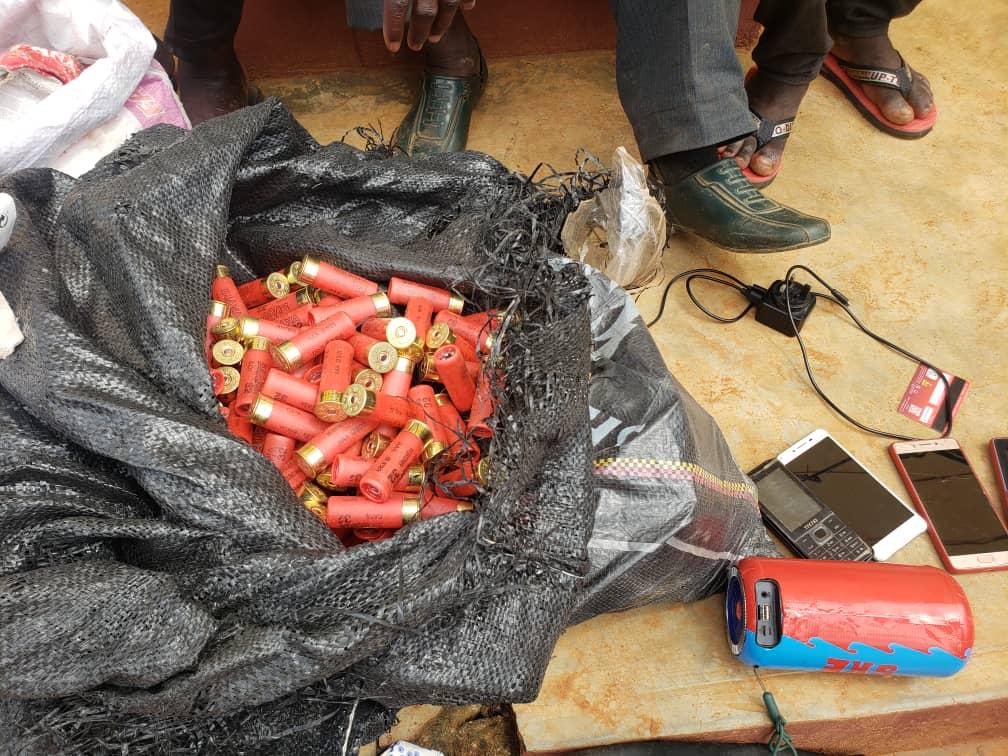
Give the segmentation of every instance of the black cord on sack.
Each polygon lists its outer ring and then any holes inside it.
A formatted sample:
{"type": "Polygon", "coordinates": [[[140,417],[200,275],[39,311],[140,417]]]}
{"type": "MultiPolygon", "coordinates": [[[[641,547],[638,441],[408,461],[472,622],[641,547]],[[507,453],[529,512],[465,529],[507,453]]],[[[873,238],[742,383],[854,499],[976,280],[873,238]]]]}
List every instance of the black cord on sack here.
{"type": "MultiPolygon", "coordinates": [[[[695,305],[711,319],[726,324],[740,321],[755,305],[754,291],[767,292],[761,287],[746,284],[734,276],[722,270],[709,268],[698,268],[676,274],[667,284],[662,295],[657,315],[646,326],[651,327],[664,315],[668,294],[675,283],[685,278],[687,293],[695,305]],[[697,299],[691,287],[692,282],[699,279],[711,281],[735,289],[749,301],[747,307],[736,316],[726,318],[713,313],[697,299]]],[[[944,372],[931,363],[872,331],[851,310],[848,298],[811,269],[801,264],[791,266],[785,275],[783,290],[788,293],[797,271],[803,271],[809,274],[827,289],[829,293],[810,291],[815,299],[828,301],[840,307],[851,319],[860,330],[877,342],[903,356],[925,366],[936,373],[944,386],[945,425],[941,437],[948,437],[952,429],[953,402],[951,396],[951,386],[944,372]]],[[[923,440],[914,437],[874,428],[853,418],[825,393],[816,378],[808,355],[808,351],[796,320],[791,297],[785,296],[788,319],[801,351],[806,372],[813,388],[823,401],[844,419],[864,431],[890,439],[905,441],[923,440]]]]}

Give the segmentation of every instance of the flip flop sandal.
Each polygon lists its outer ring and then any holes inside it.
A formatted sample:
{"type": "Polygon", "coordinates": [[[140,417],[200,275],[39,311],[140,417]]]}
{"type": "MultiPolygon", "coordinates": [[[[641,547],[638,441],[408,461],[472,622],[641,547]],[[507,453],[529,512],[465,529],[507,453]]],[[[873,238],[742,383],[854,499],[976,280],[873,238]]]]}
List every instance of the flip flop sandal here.
{"type": "Polygon", "coordinates": [[[885,118],[878,106],[866,96],[863,84],[867,84],[897,90],[906,98],[909,94],[914,74],[901,56],[902,65],[898,68],[889,68],[854,63],[840,59],[831,52],[827,54],[820,73],[840,89],[844,95],[870,123],[880,130],[895,137],[906,139],[920,139],[931,131],[937,119],[936,105],[924,118],[917,118],[906,124],[897,124],[885,118]]]}
{"type": "MultiPolygon", "coordinates": [[[[782,137],[786,140],[792,132],[795,118],[791,118],[777,121],[764,118],[755,111],[749,109],[758,124],[757,128],[754,134],[756,141],[756,150],[761,149],[774,139],[782,137]]],[[[774,171],[766,176],[755,173],[747,166],[741,169],[743,173],[752,185],[758,188],[763,188],[767,186],[776,178],[782,166],[783,157],[780,158],[774,171]]]]}
{"type": "MultiPolygon", "coordinates": [[[[754,134],[757,144],[756,149],[759,150],[773,139],[779,137],[788,138],[793,128],[795,117],[777,122],[762,118],[755,110],[749,109],[757,124],[757,128],[754,134]]],[[[765,188],[776,178],[782,166],[782,157],[772,174],[765,176],[757,174],[751,170],[748,166],[741,168],[743,174],[754,187],[765,188]]],[[[750,68],[745,77],[746,84],[758,69],[755,65],[750,68]]]]}

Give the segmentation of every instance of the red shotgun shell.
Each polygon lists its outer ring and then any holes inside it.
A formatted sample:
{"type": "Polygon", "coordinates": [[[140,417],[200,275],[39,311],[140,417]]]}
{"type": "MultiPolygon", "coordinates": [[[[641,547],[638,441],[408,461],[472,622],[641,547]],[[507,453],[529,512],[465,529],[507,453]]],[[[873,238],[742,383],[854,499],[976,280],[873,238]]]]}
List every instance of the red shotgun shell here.
{"type": "Polygon", "coordinates": [[[467,427],[471,435],[477,438],[490,438],[494,433],[486,421],[492,416],[495,410],[496,404],[484,374],[481,373],[477,381],[472,405],[470,411],[467,427]]]}
{"type": "Polygon", "coordinates": [[[438,375],[456,408],[460,411],[469,411],[472,405],[475,392],[475,384],[467,369],[460,350],[454,345],[449,344],[441,347],[434,353],[434,361],[438,375]]]}
{"type": "Polygon", "coordinates": [[[363,496],[333,496],[328,499],[327,508],[327,525],[333,529],[398,529],[404,524],[403,503],[392,501],[377,503],[363,496]]]}
{"type": "Polygon", "coordinates": [[[368,352],[368,364],[370,368],[380,374],[384,374],[394,370],[400,355],[399,351],[391,344],[387,342],[377,342],[371,346],[368,352]]]}
{"type": "Polygon", "coordinates": [[[397,427],[387,424],[382,424],[377,427],[364,441],[361,448],[361,456],[365,458],[376,459],[388,446],[399,430],[397,427]]]}
{"type": "Polygon", "coordinates": [[[240,381],[233,409],[238,414],[247,417],[255,400],[261,392],[267,377],[273,366],[273,362],[270,352],[270,343],[265,337],[254,337],[245,352],[240,373],[240,381]]]}
{"type": "MultiPolygon", "coordinates": [[[[256,318],[281,322],[283,318],[306,304],[314,306],[315,302],[308,289],[302,289],[296,292],[292,292],[285,296],[249,310],[248,314],[256,318]]],[[[298,326],[303,325],[299,322],[298,326]]]]}
{"type": "Polygon", "coordinates": [[[315,287],[344,299],[370,295],[378,292],[379,288],[378,284],[308,255],[303,258],[299,275],[299,279],[301,283],[315,287]]]}
{"type": "Polygon", "coordinates": [[[339,312],[343,312],[356,324],[377,317],[385,317],[391,314],[391,306],[386,295],[380,292],[375,294],[346,300],[333,306],[317,306],[311,314],[311,323],[315,324],[323,322],[339,312]]]}
{"type": "Polygon", "coordinates": [[[462,352],[464,359],[468,362],[478,362],[478,357],[474,346],[467,339],[458,339],[447,323],[435,323],[428,330],[425,341],[428,350],[434,351],[447,344],[455,344],[462,352]]]}
{"type": "Polygon", "coordinates": [[[330,471],[330,480],[335,487],[344,488],[357,487],[361,479],[368,471],[374,463],[374,459],[353,456],[349,454],[337,454],[333,459],[330,471]]]}
{"type": "Polygon", "coordinates": [[[420,520],[427,520],[440,515],[457,512],[473,511],[474,507],[472,503],[444,497],[433,496],[435,497],[427,497],[421,501],[418,514],[420,520]]]}
{"type": "Polygon", "coordinates": [[[230,339],[221,339],[214,344],[211,350],[212,364],[217,367],[226,366],[234,367],[240,363],[244,357],[245,351],[244,347],[237,341],[230,339]]]}
{"type": "Polygon", "coordinates": [[[415,417],[430,427],[436,440],[440,442],[444,448],[448,446],[456,439],[454,435],[445,424],[432,387],[426,384],[419,384],[410,389],[408,397],[414,405],[415,417]]]}
{"type": "Polygon", "coordinates": [[[235,368],[228,366],[223,366],[215,368],[211,368],[210,372],[214,394],[218,397],[221,402],[228,403],[232,402],[240,382],[240,373],[235,368]]]}
{"type": "Polygon", "coordinates": [[[257,307],[267,303],[287,296],[290,292],[290,285],[285,274],[281,273],[272,273],[268,276],[251,281],[238,287],[238,292],[245,304],[249,308],[257,307]]]}
{"type": "Polygon", "coordinates": [[[354,360],[362,364],[363,368],[368,366],[368,356],[371,349],[375,344],[379,343],[377,339],[362,333],[354,333],[346,340],[354,347],[354,360]]]}
{"type": "Polygon", "coordinates": [[[275,322],[283,325],[300,329],[310,326],[309,320],[311,312],[315,309],[316,305],[309,303],[299,306],[290,312],[277,318],[275,322]]]}
{"type": "Polygon", "coordinates": [[[424,448],[433,441],[433,435],[428,427],[420,421],[412,420],[393,440],[360,481],[360,491],[372,501],[381,502],[387,500],[409,468],[419,457],[424,448]]]}
{"type": "Polygon", "coordinates": [[[313,437],[295,453],[295,460],[299,467],[310,477],[314,477],[325,468],[331,466],[333,460],[336,456],[358,444],[376,427],[375,423],[366,418],[350,418],[342,422],[327,426],[323,432],[313,437]]]}
{"type": "Polygon", "coordinates": [[[355,366],[354,380],[352,382],[360,385],[369,390],[376,392],[380,391],[384,384],[383,376],[370,368],[364,368],[357,370],[355,366]]]}
{"type": "Polygon", "coordinates": [[[467,340],[481,352],[485,353],[489,351],[493,343],[493,336],[489,332],[489,327],[485,325],[481,326],[455,313],[443,309],[435,318],[435,323],[445,323],[459,337],[467,340]]]}
{"type": "Polygon", "coordinates": [[[345,313],[337,313],[332,317],[316,325],[298,332],[295,336],[274,349],[274,357],[280,365],[292,370],[310,361],[322,353],[329,342],[333,340],[347,340],[355,331],[354,324],[345,313]]]}
{"type": "Polygon", "coordinates": [[[327,522],[330,528],[336,529],[347,528],[397,529],[403,525],[418,519],[426,519],[451,512],[472,511],[473,505],[469,502],[437,497],[428,497],[424,499],[414,494],[396,492],[387,501],[378,503],[361,496],[333,496],[328,499],[327,510],[327,522]]]}
{"type": "Polygon", "coordinates": [[[412,321],[405,317],[397,317],[391,319],[387,326],[385,340],[394,347],[401,352],[409,350],[422,349],[422,344],[417,337],[417,330],[415,325],[412,321]]]}
{"type": "Polygon", "coordinates": [[[409,300],[404,313],[406,318],[414,324],[416,332],[416,338],[421,341],[424,340],[431,325],[434,309],[431,303],[427,299],[414,297],[409,300]]]}
{"type": "Polygon", "coordinates": [[[211,360],[211,351],[216,339],[213,329],[220,321],[228,315],[228,305],[223,302],[215,300],[211,300],[206,323],[205,350],[206,361],[209,364],[211,360]]]}
{"type": "MultiPolygon", "coordinates": [[[[328,472],[328,482],[333,489],[352,488],[357,488],[362,478],[373,466],[375,459],[356,456],[349,453],[343,453],[335,456],[328,472]]],[[[419,490],[426,481],[426,471],[422,465],[417,464],[409,467],[397,486],[397,490],[419,490]]]]}
{"type": "Polygon", "coordinates": [[[366,528],[362,528],[349,531],[344,530],[335,532],[350,532],[353,537],[359,542],[373,542],[385,540],[395,535],[395,529],[366,528]]]}
{"type": "Polygon", "coordinates": [[[438,474],[435,489],[438,493],[448,497],[461,498],[470,497],[478,494],[477,485],[485,487],[488,481],[489,469],[489,462],[486,458],[475,461],[467,459],[462,461],[459,467],[438,474]]]}
{"type": "Polygon", "coordinates": [[[327,493],[314,483],[306,481],[297,491],[300,500],[307,510],[311,512],[320,520],[325,524],[327,521],[327,493]]]}
{"type": "Polygon", "coordinates": [[[347,418],[341,403],[342,393],[352,382],[352,374],[353,348],[349,342],[341,340],[334,340],[327,345],[323,354],[322,371],[319,383],[319,395],[315,410],[316,416],[328,422],[338,422],[347,418]]]}
{"type": "Polygon", "coordinates": [[[359,332],[375,341],[384,340],[386,336],[388,324],[392,318],[384,317],[374,317],[367,320],[362,323],[359,328],[359,332]]]}
{"type": "Polygon", "coordinates": [[[391,303],[406,305],[412,298],[422,298],[431,304],[432,308],[437,311],[446,310],[456,313],[461,313],[464,307],[464,300],[460,297],[445,289],[421,284],[396,277],[391,277],[388,284],[388,293],[391,303]]]}
{"type": "Polygon", "coordinates": [[[237,339],[246,340],[261,336],[276,344],[291,338],[299,333],[299,329],[272,321],[262,320],[248,316],[243,316],[239,321],[239,325],[237,339]]]}
{"type": "Polygon", "coordinates": [[[240,416],[233,411],[228,414],[227,423],[229,431],[234,435],[246,443],[251,445],[253,440],[253,428],[249,418],[240,416]]]}
{"type": "Polygon", "coordinates": [[[369,417],[376,423],[387,423],[398,428],[405,427],[412,419],[411,403],[405,398],[382,393],[377,394],[367,390],[357,384],[353,384],[344,391],[342,402],[344,410],[349,417],[355,417],[359,415],[369,417]]]}
{"type": "Polygon", "coordinates": [[[261,393],[270,398],[309,412],[313,412],[318,400],[318,386],[302,378],[296,377],[274,368],[268,372],[261,393]]]}
{"type": "Polygon", "coordinates": [[[267,432],[264,439],[261,452],[278,470],[282,471],[291,463],[296,444],[294,439],[278,434],[267,432]]]}
{"type": "Polygon", "coordinates": [[[448,446],[455,444],[465,435],[466,429],[465,425],[458,411],[452,402],[448,394],[444,393],[434,394],[441,414],[442,422],[445,428],[446,437],[451,441],[446,445],[448,446]]]}
{"type": "Polygon", "coordinates": [[[273,432],[306,442],[325,431],[330,426],[309,413],[286,404],[271,399],[264,395],[260,395],[253,404],[249,417],[252,423],[273,432]]]}
{"type": "Polygon", "coordinates": [[[301,377],[310,383],[320,385],[323,372],[323,365],[320,359],[317,357],[315,364],[309,366],[305,371],[301,377]]]}
{"type": "Polygon", "coordinates": [[[308,478],[291,459],[284,467],[280,472],[293,490],[298,491],[308,478]]]}
{"type": "Polygon", "coordinates": [[[414,362],[407,357],[401,356],[396,361],[395,368],[383,376],[383,384],[380,393],[403,397],[407,396],[411,387],[413,375],[414,362]]]}
{"type": "Polygon", "coordinates": [[[237,287],[230,275],[229,269],[223,265],[216,265],[215,270],[215,277],[211,286],[211,296],[213,300],[221,301],[228,305],[229,316],[237,318],[247,314],[247,308],[240,295],[237,287]]]}

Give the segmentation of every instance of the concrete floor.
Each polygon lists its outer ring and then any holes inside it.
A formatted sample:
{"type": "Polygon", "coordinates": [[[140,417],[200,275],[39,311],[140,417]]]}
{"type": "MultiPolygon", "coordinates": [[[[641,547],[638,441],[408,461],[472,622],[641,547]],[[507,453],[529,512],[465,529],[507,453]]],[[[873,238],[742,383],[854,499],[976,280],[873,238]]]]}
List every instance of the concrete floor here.
{"type": "MultiPolygon", "coordinates": [[[[668,275],[690,267],[719,267],[747,281],[769,284],[795,262],[807,263],[851,298],[853,308],[873,329],[973,382],[952,434],[961,442],[991,493],[996,488],[985,445],[992,436],[1008,435],[1008,348],[1003,334],[1008,326],[1008,238],[1003,219],[1008,195],[1002,153],[1008,132],[1008,51],[1000,36],[1008,24],[1008,4],[974,3],[967,14],[954,5],[932,2],[893,26],[892,37],[905,57],[931,79],[940,113],[935,132],[919,142],[903,142],[876,131],[823,79],[812,84],[786,151],[784,170],[768,193],[776,199],[832,221],[832,241],[808,250],[764,256],[732,255],[686,235],[674,235],[664,258],[668,275]]],[[[829,430],[896,491],[903,491],[883,441],[842,423],[811,391],[795,343],[749,320],[721,327],[702,316],[678,288],[654,334],[670,369],[718,421],[741,466],[747,469],[820,426],[829,430]]],[[[635,146],[616,94],[612,52],[491,61],[489,86],[473,122],[469,147],[488,152],[516,170],[528,172],[541,162],[569,168],[580,146],[607,161],[616,145],[635,146]]],[[[954,681],[921,681],[903,688],[863,680],[856,689],[836,688],[819,697],[816,676],[792,676],[790,719],[810,722],[825,716],[833,696],[865,695],[868,707],[913,708],[915,698],[951,703],[969,700],[970,691],[1008,689],[1003,670],[1008,657],[1008,577],[1004,572],[961,577],[977,619],[977,659],[954,681]]],[[[915,367],[876,346],[835,312],[821,306],[804,331],[820,381],[836,400],[863,421],[913,435],[926,432],[894,411],[915,367]]],[[[417,78],[415,71],[378,70],[307,79],[257,81],[266,94],[279,95],[319,141],[327,142],[362,124],[376,124],[389,135],[408,108],[417,78]]],[[[662,712],[641,723],[624,717],[629,705],[610,702],[609,726],[597,724],[599,712],[585,705],[582,717],[559,716],[574,705],[552,666],[540,702],[518,709],[519,727],[531,751],[626,739],[682,736],[705,715],[686,695],[669,696],[662,712]]],[[[708,602],[650,611],[651,621],[666,617],[707,634],[720,633],[708,602]]],[[[634,612],[575,627],[576,645],[634,626],[634,612]]],[[[938,564],[931,543],[923,535],[896,556],[895,561],[938,564]]],[[[724,729],[757,725],[763,715],[757,705],[724,711],[724,729]]],[[[154,30],[163,28],[165,0],[128,2],[154,30]]],[[[917,748],[945,743],[941,732],[894,740],[892,747],[917,748]]],[[[630,673],[679,674],[688,680],[692,669],[643,667],[639,658],[630,673]]],[[[728,673],[734,690],[749,693],[744,669],[728,673]]],[[[658,288],[639,300],[645,317],[656,309],[658,288]]],[[[575,641],[564,638],[556,659],[565,658],[575,641]]]]}

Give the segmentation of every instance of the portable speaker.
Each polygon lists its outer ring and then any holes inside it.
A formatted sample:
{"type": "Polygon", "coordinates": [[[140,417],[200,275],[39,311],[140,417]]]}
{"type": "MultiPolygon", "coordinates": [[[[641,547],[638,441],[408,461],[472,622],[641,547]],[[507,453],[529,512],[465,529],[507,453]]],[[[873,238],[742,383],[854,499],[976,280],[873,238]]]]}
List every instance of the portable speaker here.
{"type": "Polygon", "coordinates": [[[760,667],[817,670],[892,675],[950,676],[964,667],[970,656],[974,639],[973,616],[967,599],[956,579],[934,567],[857,562],[792,559],[746,558],[730,569],[726,597],[726,617],[729,642],[734,655],[747,664],[760,667]]]}

